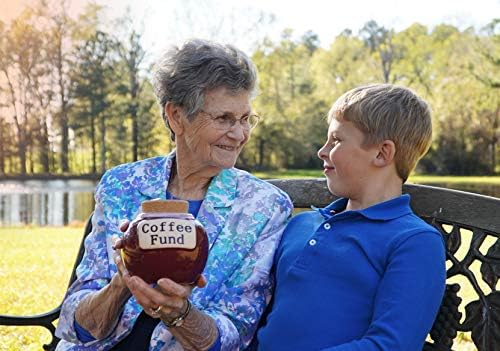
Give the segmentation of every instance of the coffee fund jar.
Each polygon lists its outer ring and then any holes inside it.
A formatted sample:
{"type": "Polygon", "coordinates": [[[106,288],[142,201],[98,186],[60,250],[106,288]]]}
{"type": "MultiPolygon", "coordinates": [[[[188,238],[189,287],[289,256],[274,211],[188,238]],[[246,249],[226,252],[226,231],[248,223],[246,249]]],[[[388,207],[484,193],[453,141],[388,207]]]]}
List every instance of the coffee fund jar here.
{"type": "Polygon", "coordinates": [[[130,224],[123,238],[123,246],[121,254],[125,266],[131,275],[136,275],[142,278],[146,283],[155,283],[161,278],[168,278],[178,283],[187,284],[194,284],[205,267],[208,255],[208,240],[206,232],[203,227],[188,211],[188,202],[180,200],[153,200],[143,202],[141,206],[142,211],[130,224]]]}

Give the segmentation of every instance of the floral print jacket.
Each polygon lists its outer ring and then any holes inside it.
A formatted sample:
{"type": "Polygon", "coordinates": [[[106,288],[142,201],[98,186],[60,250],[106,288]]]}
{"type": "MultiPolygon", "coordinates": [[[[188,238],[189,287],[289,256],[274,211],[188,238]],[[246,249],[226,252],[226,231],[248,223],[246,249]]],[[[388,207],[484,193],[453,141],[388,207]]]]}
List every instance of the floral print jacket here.
{"type": "MultiPolygon", "coordinates": [[[[271,296],[273,283],[270,274],[274,253],[285,225],[291,215],[292,205],[288,196],[277,188],[241,170],[231,168],[222,171],[212,179],[197,217],[206,229],[209,239],[209,255],[207,264],[203,273],[209,283],[202,289],[195,288],[191,297],[193,305],[213,318],[219,330],[222,350],[240,350],[250,343],[261,315],[271,296]]],[[[106,172],[96,190],[95,198],[96,202],[95,211],[92,219],[93,229],[85,241],[85,254],[77,270],[77,279],[68,290],[62,309],[56,333],[61,340],[56,350],[107,350],[124,338],[130,331],[142,309],[132,296],[126,303],[120,318],[112,333],[104,339],[83,343],[78,340],[74,328],[74,314],[79,302],[89,294],[105,287],[117,270],[112,258],[112,237],[123,235],[118,228],[120,221],[124,219],[132,220],[137,214],[143,200],[159,198],[165,200],[169,177],[175,155],[173,151],[166,157],[158,157],[119,166],[106,172]]],[[[152,334],[149,350],[184,350],[161,321],[152,334]]]]}

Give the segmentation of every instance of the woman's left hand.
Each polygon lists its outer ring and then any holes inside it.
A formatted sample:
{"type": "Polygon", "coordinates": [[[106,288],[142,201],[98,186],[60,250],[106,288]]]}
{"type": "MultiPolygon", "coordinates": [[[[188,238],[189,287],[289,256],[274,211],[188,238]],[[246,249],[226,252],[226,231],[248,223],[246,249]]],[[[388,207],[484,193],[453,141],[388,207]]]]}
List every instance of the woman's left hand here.
{"type": "MultiPolygon", "coordinates": [[[[188,302],[187,301],[191,294],[193,288],[198,287],[202,288],[207,285],[205,279],[201,274],[194,285],[179,284],[167,278],[162,278],[158,280],[157,285],[153,287],[137,276],[130,276],[126,270],[122,259],[118,252],[115,252],[114,260],[122,276],[122,279],[129,290],[136,299],[139,305],[141,305],[146,313],[152,317],[157,318],[175,319],[186,311],[188,302]]],[[[121,249],[121,239],[115,243],[115,249],[121,249]]]]}
{"type": "MultiPolygon", "coordinates": [[[[167,278],[162,278],[158,280],[157,285],[153,287],[137,276],[130,276],[119,253],[115,251],[114,256],[114,260],[121,275],[122,279],[136,300],[143,308],[146,313],[152,317],[157,318],[162,318],[173,319],[183,314],[186,310],[188,304],[187,300],[191,294],[192,288],[197,287],[202,288],[206,286],[206,280],[201,274],[193,285],[179,284],[167,278]]],[[[113,245],[114,250],[119,250],[123,248],[123,241],[119,238],[113,245]]],[[[119,227],[122,232],[126,231],[129,225],[129,221],[123,221],[119,227]]]]}
{"type": "Polygon", "coordinates": [[[150,286],[139,277],[133,276],[130,280],[130,285],[127,284],[131,292],[147,314],[155,318],[164,318],[168,320],[173,320],[186,312],[188,303],[187,300],[190,296],[193,288],[196,286],[201,288],[206,285],[206,281],[204,277],[200,276],[195,285],[189,285],[179,284],[167,278],[163,278],[159,279],[155,287],[150,286]]]}

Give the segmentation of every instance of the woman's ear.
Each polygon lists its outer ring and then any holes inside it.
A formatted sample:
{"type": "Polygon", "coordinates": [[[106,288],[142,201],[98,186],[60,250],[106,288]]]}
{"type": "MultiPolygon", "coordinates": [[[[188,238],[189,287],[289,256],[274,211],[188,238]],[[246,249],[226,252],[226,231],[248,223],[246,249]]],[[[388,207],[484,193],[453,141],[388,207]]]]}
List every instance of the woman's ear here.
{"type": "Polygon", "coordinates": [[[165,106],[164,114],[167,121],[170,127],[176,136],[181,136],[184,129],[183,118],[183,110],[179,106],[174,104],[171,102],[167,102],[165,106]]]}
{"type": "Polygon", "coordinates": [[[381,167],[383,167],[393,162],[395,157],[396,149],[395,143],[391,140],[385,140],[379,145],[378,152],[374,161],[376,166],[381,167]]]}

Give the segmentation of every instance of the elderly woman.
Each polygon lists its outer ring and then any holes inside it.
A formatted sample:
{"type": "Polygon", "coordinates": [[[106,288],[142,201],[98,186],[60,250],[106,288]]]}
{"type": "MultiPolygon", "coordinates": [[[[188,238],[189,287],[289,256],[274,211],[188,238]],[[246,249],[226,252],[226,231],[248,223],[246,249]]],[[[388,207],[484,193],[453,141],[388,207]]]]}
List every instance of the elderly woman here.
{"type": "Polygon", "coordinates": [[[155,75],[154,85],[164,119],[176,143],[176,149],[166,157],[157,157],[113,168],[104,175],[96,191],[96,206],[92,221],[94,229],[85,242],[86,253],[77,270],[77,280],[69,289],[63,305],[56,335],[62,339],[57,350],[236,350],[244,348],[251,341],[260,317],[271,295],[272,283],[269,274],[275,249],[292,208],[289,198],[275,187],[233,167],[258,120],[252,112],[250,103],[256,88],[256,72],[253,64],[245,54],[236,48],[195,39],[168,52],[159,63],[155,75]],[[209,240],[209,255],[207,265],[196,287],[178,284],[166,277],[149,286],[141,278],[127,274],[120,257],[113,252],[113,238],[122,234],[121,221],[134,219],[143,201],[156,198],[189,200],[189,210],[205,227],[209,240]]]}

